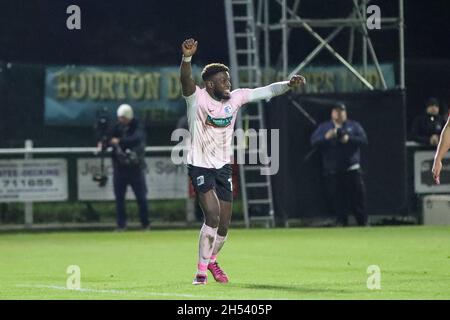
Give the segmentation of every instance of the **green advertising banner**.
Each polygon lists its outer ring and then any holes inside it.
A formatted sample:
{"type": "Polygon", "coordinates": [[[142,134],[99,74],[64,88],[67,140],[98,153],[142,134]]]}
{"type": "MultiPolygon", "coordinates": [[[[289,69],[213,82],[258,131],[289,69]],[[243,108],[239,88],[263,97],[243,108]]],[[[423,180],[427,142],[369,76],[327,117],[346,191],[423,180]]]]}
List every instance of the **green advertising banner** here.
{"type": "Polygon", "coordinates": [[[185,110],[185,103],[181,96],[178,67],[91,67],[78,66],[74,67],[50,67],[46,69],[45,102],[45,121],[47,125],[92,126],[96,119],[96,113],[105,108],[114,120],[116,108],[123,103],[128,103],[134,108],[137,116],[145,120],[172,123],[182,116],[185,110]]]}
{"type": "MultiPolygon", "coordinates": [[[[105,109],[113,120],[117,106],[123,103],[128,103],[134,108],[138,117],[148,122],[172,125],[185,114],[185,103],[181,96],[181,91],[178,66],[156,67],[59,66],[46,68],[45,91],[45,125],[80,126],[92,126],[99,111],[105,109]]],[[[313,67],[305,68],[301,73],[307,78],[307,85],[301,92],[308,93],[354,92],[365,89],[361,82],[343,66],[332,66],[328,67],[313,67]]],[[[388,87],[393,88],[395,84],[393,65],[384,63],[381,67],[388,87]]],[[[381,81],[374,66],[369,66],[366,77],[375,87],[381,89],[381,81]]],[[[263,78],[265,83],[281,80],[280,72],[273,69],[264,71],[263,78]]],[[[197,84],[201,85],[200,68],[193,65],[193,70],[197,84]]]]}

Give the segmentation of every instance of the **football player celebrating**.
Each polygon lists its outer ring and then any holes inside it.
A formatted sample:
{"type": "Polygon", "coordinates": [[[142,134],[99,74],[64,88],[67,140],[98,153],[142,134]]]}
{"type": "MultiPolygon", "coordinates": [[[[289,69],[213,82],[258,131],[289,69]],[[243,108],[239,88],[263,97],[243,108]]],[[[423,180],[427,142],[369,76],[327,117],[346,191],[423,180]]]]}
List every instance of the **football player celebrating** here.
{"type": "Polygon", "coordinates": [[[193,284],[207,284],[207,269],[211,272],[215,280],[221,283],[228,283],[228,277],[215,260],[226,240],[232,212],[232,170],[230,166],[233,134],[236,117],[240,107],[247,103],[270,98],[283,94],[292,88],[305,84],[305,77],[295,74],[289,81],[277,82],[264,87],[252,89],[236,89],[231,92],[231,81],[228,67],[219,63],[214,63],[206,65],[201,74],[204,84],[204,88],[197,87],[192,76],[191,62],[192,56],[196,53],[198,42],[193,39],[188,39],[183,42],[181,47],[183,56],[180,71],[180,77],[183,95],[187,104],[187,114],[190,136],[190,142],[187,155],[188,172],[198,197],[199,203],[204,215],[204,223],[200,231],[199,242],[199,256],[196,275],[193,284]]]}

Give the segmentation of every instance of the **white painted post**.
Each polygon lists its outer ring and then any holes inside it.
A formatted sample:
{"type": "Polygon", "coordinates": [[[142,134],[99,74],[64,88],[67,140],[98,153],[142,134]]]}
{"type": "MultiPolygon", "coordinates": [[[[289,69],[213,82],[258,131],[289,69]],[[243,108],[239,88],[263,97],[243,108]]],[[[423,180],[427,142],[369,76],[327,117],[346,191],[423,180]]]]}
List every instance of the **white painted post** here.
{"type": "MultiPolygon", "coordinates": [[[[25,202],[25,227],[27,228],[31,228],[33,223],[33,202],[25,202]]],[[[24,158],[27,159],[32,159],[33,155],[31,151],[33,148],[33,141],[31,140],[26,140],[25,143],[25,149],[24,158]]]]}

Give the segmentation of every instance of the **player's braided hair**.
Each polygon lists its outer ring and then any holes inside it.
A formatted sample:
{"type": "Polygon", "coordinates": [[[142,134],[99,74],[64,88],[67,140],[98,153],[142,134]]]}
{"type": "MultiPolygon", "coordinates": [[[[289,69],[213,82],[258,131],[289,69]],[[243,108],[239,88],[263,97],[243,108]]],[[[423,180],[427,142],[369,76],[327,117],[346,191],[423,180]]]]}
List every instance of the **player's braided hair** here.
{"type": "Polygon", "coordinates": [[[205,81],[209,79],[212,76],[220,72],[227,72],[230,70],[229,69],[226,65],[219,63],[212,63],[205,66],[201,74],[203,80],[205,81]]]}

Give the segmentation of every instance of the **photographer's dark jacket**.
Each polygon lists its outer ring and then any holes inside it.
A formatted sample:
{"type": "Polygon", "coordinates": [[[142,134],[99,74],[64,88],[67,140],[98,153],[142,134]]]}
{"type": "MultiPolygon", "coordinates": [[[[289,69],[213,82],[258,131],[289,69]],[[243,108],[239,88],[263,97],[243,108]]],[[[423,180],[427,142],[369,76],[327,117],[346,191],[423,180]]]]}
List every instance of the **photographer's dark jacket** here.
{"type": "Polygon", "coordinates": [[[146,137],[144,129],[137,119],[132,119],[130,123],[126,126],[118,122],[112,128],[110,138],[120,138],[119,147],[121,148],[113,148],[112,157],[114,165],[114,168],[134,168],[138,167],[143,170],[146,167],[145,162],[145,139],[146,137]],[[124,162],[125,155],[127,155],[126,161],[131,162],[126,164],[124,162]]]}
{"type": "Polygon", "coordinates": [[[357,121],[348,120],[343,124],[339,134],[338,132],[339,138],[345,134],[349,134],[349,141],[346,143],[341,143],[337,137],[327,140],[324,135],[330,130],[335,128],[334,123],[330,121],[320,124],[318,128],[313,133],[311,137],[311,144],[316,147],[318,147],[322,157],[322,162],[325,174],[333,174],[347,171],[354,166],[360,163],[360,146],[368,143],[366,134],[363,128],[357,121]]]}
{"type": "Polygon", "coordinates": [[[412,139],[417,142],[423,144],[430,145],[430,139],[432,135],[440,135],[441,132],[445,124],[445,118],[441,115],[434,116],[426,113],[418,116],[414,119],[412,126],[412,139]]]}

